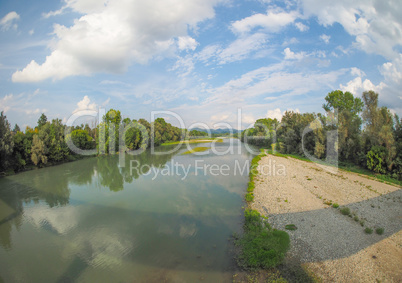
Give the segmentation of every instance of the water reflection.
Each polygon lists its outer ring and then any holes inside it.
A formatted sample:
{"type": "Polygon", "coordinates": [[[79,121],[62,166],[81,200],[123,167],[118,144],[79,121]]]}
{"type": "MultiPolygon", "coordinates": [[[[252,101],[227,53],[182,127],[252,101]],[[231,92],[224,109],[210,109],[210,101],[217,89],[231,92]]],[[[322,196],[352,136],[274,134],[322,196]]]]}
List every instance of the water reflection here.
{"type": "MultiPolygon", "coordinates": [[[[223,273],[230,267],[227,253],[229,236],[240,227],[242,200],[247,181],[247,176],[222,176],[196,175],[193,167],[185,181],[179,176],[159,177],[154,180],[149,176],[140,176],[139,173],[147,174],[151,168],[170,168],[175,166],[169,162],[174,156],[174,161],[186,166],[193,165],[197,157],[192,155],[182,155],[178,152],[165,155],[152,155],[148,151],[138,156],[126,156],[125,167],[118,167],[118,156],[107,156],[92,158],[44,169],[27,172],[16,176],[0,179],[0,243],[4,250],[0,249],[0,261],[5,262],[0,268],[0,272],[6,281],[16,281],[61,282],[78,280],[91,282],[124,281],[154,282],[159,280],[194,281],[202,277],[207,281],[221,282],[223,273]],[[142,171],[130,171],[130,163],[134,159],[139,166],[146,165],[142,171]]],[[[251,158],[246,154],[222,157],[211,154],[203,157],[205,163],[216,164],[227,163],[233,165],[236,160],[245,161],[251,158]]]]}

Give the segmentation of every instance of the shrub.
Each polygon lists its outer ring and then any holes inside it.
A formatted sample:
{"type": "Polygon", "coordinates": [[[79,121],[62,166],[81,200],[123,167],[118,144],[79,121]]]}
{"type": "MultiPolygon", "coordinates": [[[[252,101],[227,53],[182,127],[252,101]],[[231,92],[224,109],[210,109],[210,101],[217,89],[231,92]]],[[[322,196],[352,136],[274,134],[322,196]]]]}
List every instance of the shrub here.
{"type": "Polygon", "coordinates": [[[289,224],[285,226],[285,229],[295,231],[293,230],[297,230],[297,229],[296,225],[293,224],[289,224]]]}
{"type": "Polygon", "coordinates": [[[247,192],[253,192],[253,191],[255,187],[254,182],[249,182],[248,185],[247,192]]]}
{"type": "Polygon", "coordinates": [[[384,228],[378,228],[374,231],[376,231],[376,234],[381,235],[384,233],[384,228]]]}
{"type": "Polygon", "coordinates": [[[372,234],[373,233],[373,229],[366,227],[368,228],[365,228],[364,232],[367,234],[372,234]]]}
{"type": "Polygon", "coordinates": [[[249,192],[251,193],[247,193],[245,197],[245,198],[247,202],[251,202],[254,200],[254,196],[253,193],[249,192]]]}
{"type": "Polygon", "coordinates": [[[386,150],[384,147],[380,146],[373,146],[369,152],[367,154],[367,167],[371,170],[377,173],[382,173],[382,174],[386,173],[386,169],[387,169],[385,162],[386,154],[386,150]]]}
{"type": "Polygon", "coordinates": [[[333,206],[333,208],[338,208],[339,206],[339,204],[335,203],[331,206],[333,206]]]}
{"type": "Polygon", "coordinates": [[[341,208],[340,212],[344,215],[350,215],[350,213],[351,213],[349,208],[348,207],[344,207],[342,208],[341,208]]]}

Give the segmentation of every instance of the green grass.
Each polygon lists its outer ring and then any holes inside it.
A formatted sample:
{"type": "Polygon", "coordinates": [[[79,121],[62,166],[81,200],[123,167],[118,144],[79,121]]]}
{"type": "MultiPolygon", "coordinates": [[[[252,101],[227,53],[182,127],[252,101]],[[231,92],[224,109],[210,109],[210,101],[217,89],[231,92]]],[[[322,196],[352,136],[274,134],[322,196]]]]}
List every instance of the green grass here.
{"type": "Polygon", "coordinates": [[[348,207],[344,207],[340,209],[340,212],[344,215],[348,215],[348,217],[351,213],[350,209],[348,207]]]}
{"type": "Polygon", "coordinates": [[[185,140],[173,142],[170,142],[162,143],[161,146],[175,145],[180,144],[191,144],[202,143],[206,143],[219,142],[219,143],[223,142],[223,139],[210,138],[206,137],[208,138],[199,139],[189,140],[185,140]]]}
{"type": "Polygon", "coordinates": [[[249,181],[248,185],[247,190],[248,193],[245,196],[246,201],[249,202],[253,202],[254,200],[254,196],[253,192],[255,188],[255,177],[258,176],[258,169],[257,171],[258,163],[262,157],[266,156],[266,155],[263,149],[261,149],[261,153],[253,158],[251,162],[249,176],[249,181]]]}
{"type": "Polygon", "coordinates": [[[195,148],[194,148],[183,153],[182,154],[182,155],[191,154],[197,152],[202,152],[207,150],[211,148],[209,147],[197,147],[195,148]]]}
{"type": "Polygon", "coordinates": [[[365,228],[364,232],[367,234],[372,234],[373,233],[373,229],[366,227],[368,228],[365,228]]]}
{"type": "Polygon", "coordinates": [[[237,258],[239,266],[248,270],[251,269],[251,270],[259,268],[268,269],[276,266],[282,262],[289,247],[290,242],[289,235],[284,231],[273,229],[270,226],[266,221],[265,217],[261,216],[257,210],[245,209],[245,214],[244,235],[240,238],[236,239],[235,243],[241,250],[241,251],[237,258]]]}
{"type": "Polygon", "coordinates": [[[384,232],[384,228],[376,228],[375,232],[377,233],[375,234],[382,235],[384,232]]]}
{"type": "Polygon", "coordinates": [[[338,208],[339,206],[339,204],[335,203],[331,206],[334,208],[338,208]]]}

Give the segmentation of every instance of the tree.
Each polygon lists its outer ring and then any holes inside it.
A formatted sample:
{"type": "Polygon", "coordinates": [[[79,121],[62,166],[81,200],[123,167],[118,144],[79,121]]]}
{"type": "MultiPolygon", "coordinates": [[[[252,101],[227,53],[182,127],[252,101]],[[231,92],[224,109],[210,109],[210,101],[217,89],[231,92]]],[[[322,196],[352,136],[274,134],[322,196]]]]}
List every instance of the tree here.
{"type": "Polygon", "coordinates": [[[3,110],[0,115],[0,161],[1,159],[0,166],[0,171],[4,171],[10,168],[11,162],[11,156],[13,152],[14,143],[12,137],[10,127],[10,125],[5,115],[3,115],[3,110]]]}
{"type": "Polygon", "coordinates": [[[333,111],[336,109],[338,110],[338,113],[345,111],[352,113],[352,115],[356,116],[362,111],[364,104],[360,98],[354,98],[350,92],[346,92],[344,93],[339,90],[329,92],[325,99],[327,103],[323,105],[324,110],[328,112],[333,111]]]}
{"type": "Polygon", "coordinates": [[[13,133],[16,134],[16,133],[21,131],[19,126],[17,125],[19,124],[15,124],[15,126],[13,130],[13,133]]]}
{"type": "Polygon", "coordinates": [[[367,159],[377,155],[379,156],[379,152],[378,148],[384,148],[381,152],[381,166],[387,166],[388,170],[391,171],[394,164],[394,159],[396,155],[396,145],[394,135],[394,117],[386,107],[378,108],[378,99],[379,95],[373,91],[363,92],[363,99],[364,103],[363,118],[366,125],[364,132],[364,149],[367,159]],[[368,155],[368,153],[373,151],[373,154],[368,155]]]}
{"type": "Polygon", "coordinates": [[[36,165],[40,165],[48,163],[47,162],[47,155],[46,157],[47,150],[44,143],[39,137],[38,135],[34,135],[33,138],[33,142],[31,152],[31,158],[32,162],[36,165]]]}
{"type": "Polygon", "coordinates": [[[38,128],[40,128],[44,125],[46,124],[47,120],[47,118],[45,114],[43,112],[38,120],[37,125],[38,123],[38,128]]]}
{"type": "Polygon", "coordinates": [[[92,142],[93,140],[85,130],[78,129],[71,132],[71,138],[73,142],[74,145],[80,149],[84,149],[82,150],[88,149],[92,149],[94,148],[94,144],[92,142]]]}
{"type": "Polygon", "coordinates": [[[329,93],[324,99],[328,102],[322,106],[328,112],[337,111],[338,117],[337,123],[338,137],[338,151],[340,158],[345,160],[349,159],[351,160],[357,157],[356,153],[360,151],[360,130],[362,122],[359,116],[363,108],[364,104],[360,98],[354,98],[350,92],[344,92],[337,90],[329,93]]]}
{"type": "Polygon", "coordinates": [[[27,163],[26,159],[26,157],[27,159],[25,146],[26,142],[25,143],[26,138],[25,134],[20,131],[17,131],[13,136],[14,145],[13,154],[14,165],[13,167],[18,171],[22,170],[25,166],[27,163]]]}

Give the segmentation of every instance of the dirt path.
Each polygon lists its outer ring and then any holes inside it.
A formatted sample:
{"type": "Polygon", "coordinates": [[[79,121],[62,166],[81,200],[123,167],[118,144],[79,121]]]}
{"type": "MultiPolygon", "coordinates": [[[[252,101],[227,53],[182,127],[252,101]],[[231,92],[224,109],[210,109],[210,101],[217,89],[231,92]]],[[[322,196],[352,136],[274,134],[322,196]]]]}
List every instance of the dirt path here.
{"type": "Polygon", "coordinates": [[[298,230],[288,231],[291,238],[291,249],[288,256],[299,260],[325,282],[392,282],[402,282],[402,191],[400,187],[393,186],[369,179],[358,174],[341,171],[335,174],[329,172],[316,164],[302,161],[292,158],[286,158],[269,155],[261,160],[259,164],[261,173],[255,182],[256,186],[254,192],[255,198],[252,207],[268,217],[268,220],[274,228],[283,230],[287,224],[295,224],[298,230]],[[344,207],[349,207],[352,216],[344,216],[339,209],[344,207]],[[368,227],[374,230],[373,234],[365,234],[364,229],[368,227]],[[383,228],[384,232],[381,236],[375,232],[375,228],[383,228]],[[336,203],[341,206],[337,209],[333,208],[329,203],[336,203]]]}

